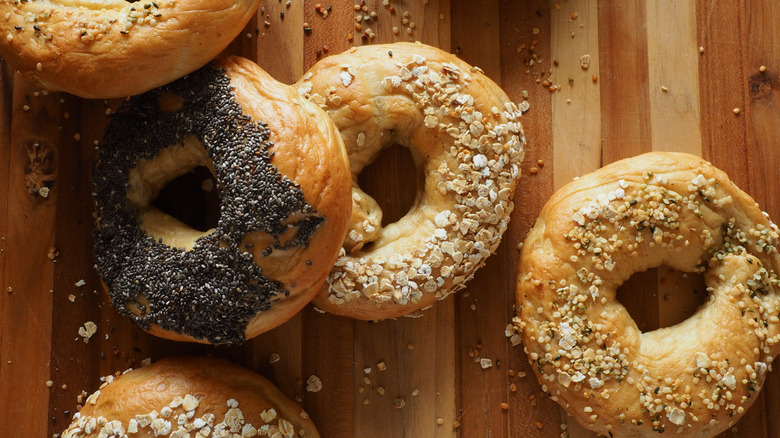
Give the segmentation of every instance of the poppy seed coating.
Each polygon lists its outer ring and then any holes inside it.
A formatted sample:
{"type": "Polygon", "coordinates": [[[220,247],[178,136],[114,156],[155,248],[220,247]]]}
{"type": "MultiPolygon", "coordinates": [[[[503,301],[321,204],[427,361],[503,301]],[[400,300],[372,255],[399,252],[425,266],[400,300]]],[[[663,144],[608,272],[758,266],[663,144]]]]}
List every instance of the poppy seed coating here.
{"type": "Polygon", "coordinates": [[[264,276],[250,253],[242,249],[242,240],[248,233],[263,232],[273,236],[275,243],[262,250],[263,255],[296,247],[307,247],[310,238],[325,219],[307,204],[299,187],[280,173],[271,163],[270,131],[265,124],[254,122],[243,113],[232,92],[228,75],[210,65],[164,87],[128,99],[113,116],[104,137],[94,175],[94,189],[99,223],[94,234],[96,269],[108,287],[113,306],[147,330],[153,323],[166,330],[182,333],[217,344],[243,342],[247,324],[256,314],[270,308],[272,299],[290,294],[282,284],[264,276]],[[186,136],[193,136],[203,144],[213,164],[220,200],[220,217],[215,231],[198,239],[191,250],[169,247],[141,230],[138,210],[127,201],[128,174],[142,160],[151,160],[164,148],[181,146],[186,136]],[[182,109],[174,112],[161,111],[159,101],[163,93],[173,94],[183,101],[182,109]],[[279,237],[292,227],[297,229],[293,238],[281,244],[279,237]],[[140,312],[130,312],[128,305],[139,308],[140,312]]]}

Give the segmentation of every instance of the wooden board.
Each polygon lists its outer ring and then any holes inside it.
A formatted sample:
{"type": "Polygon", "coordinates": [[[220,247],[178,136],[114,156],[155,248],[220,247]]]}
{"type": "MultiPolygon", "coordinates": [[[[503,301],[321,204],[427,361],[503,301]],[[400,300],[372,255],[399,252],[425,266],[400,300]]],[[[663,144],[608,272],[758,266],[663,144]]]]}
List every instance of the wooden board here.
{"type": "MultiPolygon", "coordinates": [[[[780,5],[771,0],[732,2],[664,0],[558,0],[548,1],[390,0],[394,13],[380,0],[366,0],[365,6],[378,14],[356,31],[354,1],[321,2],[323,10],[332,5],[327,19],[315,11],[315,1],[268,1],[227,51],[254,59],[281,81],[292,82],[317,60],[355,45],[416,40],[441,47],[484,69],[517,102],[527,99],[532,106],[523,119],[528,143],[512,221],[500,247],[464,292],[437,304],[420,318],[368,323],[322,314],[308,308],[283,326],[240,346],[227,348],[174,343],[147,336],[109,307],[94,269],[91,251],[92,209],[90,171],[97,143],[116,101],[89,101],[58,93],[45,93],[0,63],[0,436],[46,437],[63,430],[76,408],[78,394],[98,388],[98,377],[139,364],[142,359],[181,354],[210,354],[227,357],[269,377],[290,397],[301,401],[325,437],[520,437],[595,436],[575,424],[540,390],[520,346],[514,348],[503,335],[513,311],[517,248],[553,189],[606,163],[652,150],[678,150],[700,154],[724,170],[773,217],[780,218],[780,111],[775,100],[780,61],[780,5]],[[99,332],[86,345],[77,333],[87,320],[96,322],[99,332]],[[320,377],[324,388],[318,393],[305,392],[305,381],[311,374],[320,377]],[[495,366],[483,370],[475,358],[490,358],[495,366]],[[582,55],[591,55],[587,71],[579,64],[582,55]],[[281,359],[272,364],[268,357],[275,352],[281,359]],[[376,37],[362,39],[368,27],[376,37]]],[[[680,286],[680,274],[662,268],[632,277],[619,296],[645,330],[672,324],[690,315],[702,299],[680,292],[696,286],[680,286]]],[[[399,217],[415,188],[398,170],[409,164],[408,153],[396,147],[361,176],[365,188],[382,195],[386,214],[399,217]]],[[[754,407],[723,437],[780,437],[780,373],[774,370],[754,407]]]]}

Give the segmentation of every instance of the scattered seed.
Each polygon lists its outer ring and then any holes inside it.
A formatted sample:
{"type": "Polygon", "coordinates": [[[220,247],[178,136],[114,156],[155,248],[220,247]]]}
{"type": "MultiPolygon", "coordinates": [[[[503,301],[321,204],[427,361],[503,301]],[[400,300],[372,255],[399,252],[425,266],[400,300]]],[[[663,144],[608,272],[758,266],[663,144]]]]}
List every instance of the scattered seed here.
{"type": "Polygon", "coordinates": [[[319,392],[322,388],[322,383],[319,377],[315,375],[311,375],[307,380],[307,385],[306,390],[309,392],[319,392]]]}
{"type": "Polygon", "coordinates": [[[580,65],[583,70],[587,70],[589,67],[591,60],[591,55],[587,54],[585,54],[581,56],[580,61],[580,65]]]}

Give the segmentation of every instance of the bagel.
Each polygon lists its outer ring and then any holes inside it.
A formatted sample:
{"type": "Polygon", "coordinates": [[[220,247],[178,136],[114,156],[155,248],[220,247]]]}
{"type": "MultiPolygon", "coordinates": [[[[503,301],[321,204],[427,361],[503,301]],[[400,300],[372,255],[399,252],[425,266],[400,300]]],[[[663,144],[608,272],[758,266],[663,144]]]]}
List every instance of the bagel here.
{"type": "Polygon", "coordinates": [[[62,434],[62,438],[137,437],[200,438],[221,436],[242,437],[265,436],[278,438],[307,437],[320,437],[315,426],[300,406],[288,399],[266,379],[257,374],[223,359],[189,357],[162,359],[155,363],[114,376],[106,377],[99,390],[90,395],[67,429],[62,434]]]}
{"type": "Polygon", "coordinates": [[[498,86],[478,69],[441,50],[420,44],[398,43],[360,47],[321,60],[296,84],[298,91],[326,110],[340,131],[348,152],[352,177],[352,216],[343,253],[328,278],[326,286],[313,302],[328,312],[365,320],[377,320],[405,315],[426,307],[463,287],[498,245],[513,208],[512,196],[519,175],[525,139],[519,119],[521,112],[498,86]],[[381,210],[374,199],[360,189],[356,180],[363,168],[374,160],[384,148],[397,143],[409,147],[417,165],[418,176],[424,181],[409,212],[397,222],[383,227],[381,210]]]}
{"type": "Polygon", "coordinates": [[[133,2],[122,0],[10,0],[0,2],[0,55],[14,68],[52,91],[64,91],[86,98],[114,98],[138,94],[167,83],[199,68],[216,56],[239,34],[258,8],[260,0],[142,0],[133,2]]]}
{"type": "Polygon", "coordinates": [[[130,99],[115,112],[106,130],[93,179],[98,221],[94,237],[96,267],[106,286],[114,306],[152,334],[169,339],[216,343],[238,343],[281,324],[308,303],[323,283],[338,254],[349,216],[350,194],[348,161],[340,137],[328,116],[289,87],[274,80],[250,60],[235,57],[220,60],[166,86],[130,99]],[[201,165],[211,169],[220,198],[218,226],[202,233],[149,204],[167,183],[201,165]]]}
{"type": "Polygon", "coordinates": [[[610,164],[563,187],[546,203],[522,247],[517,284],[518,319],[514,320],[523,333],[525,350],[544,389],[586,428],[608,436],[654,436],[663,431],[689,437],[711,437],[733,425],[755,400],[780,346],[780,309],[778,229],[749,196],[738,188],[724,173],[700,158],[689,154],[654,152],[610,164]],[[616,289],[634,274],[661,265],[688,273],[702,273],[710,297],[690,318],[677,325],[643,333],[616,297],[616,289]]]}

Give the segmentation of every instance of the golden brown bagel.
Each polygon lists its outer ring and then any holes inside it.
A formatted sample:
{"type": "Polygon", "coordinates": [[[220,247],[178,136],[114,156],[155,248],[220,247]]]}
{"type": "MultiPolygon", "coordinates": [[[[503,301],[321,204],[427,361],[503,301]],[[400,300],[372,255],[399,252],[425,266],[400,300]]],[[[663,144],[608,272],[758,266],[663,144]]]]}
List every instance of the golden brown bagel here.
{"type": "Polygon", "coordinates": [[[287,398],[266,379],[255,373],[222,359],[188,357],[163,359],[151,365],[128,371],[117,377],[109,376],[98,390],[87,398],[82,409],[74,415],[73,423],[62,433],[63,438],[138,437],[193,438],[223,436],[263,436],[283,438],[304,437],[319,437],[317,430],[301,407],[287,398]],[[231,432],[229,435],[218,435],[221,431],[231,432]]]}
{"type": "Polygon", "coordinates": [[[686,154],[657,152],[619,161],[578,179],[557,191],[544,207],[522,248],[517,289],[517,302],[526,351],[544,389],[586,428],[610,436],[656,436],[660,431],[688,437],[711,437],[733,425],[755,400],[773,360],[780,349],[780,309],[778,229],[758,207],[755,201],[734,185],[724,173],[700,158],[686,154]],[[678,325],[642,333],[616,297],[616,289],[633,274],[662,265],[685,272],[703,272],[710,298],[693,316],[678,325]]]}
{"type": "Polygon", "coordinates": [[[116,112],[107,128],[94,177],[98,222],[95,238],[96,265],[116,307],[154,335],[176,340],[221,343],[240,342],[283,323],[308,303],[323,283],[340,249],[349,216],[349,175],[347,157],[337,130],[324,112],[297,94],[292,88],[274,80],[254,63],[243,58],[226,58],[166,86],[131,99],[116,112]],[[149,204],[169,181],[199,166],[209,167],[214,175],[220,197],[220,216],[217,228],[200,233],[149,204]]]}
{"type": "Polygon", "coordinates": [[[167,83],[197,69],[219,54],[242,29],[256,11],[261,0],[143,0],[132,2],[121,0],[45,0],[13,1],[0,1],[0,54],[11,66],[48,89],[67,92],[86,98],[113,98],[138,94],[167,83]]]}
{"type": "Polygon", "coordinates": [[[519,119],[521,112],[498,86],[478,69],[441,50],[420,44],[398,43],[360,47],[319,61],[296,85],[298,90],[327,111],[340,131],[349,154],[353,185],[350,230],[344,244],[345,252],[338,260],[315,304],[326,311],[359,319],[374,320],[402,316],[426,307],[462,288],[498,245],[513,208],[512,195],[519,175],[525,139],[519,119]],[[383,149],[399,143],[410,148],[418,168],[398,177],[420,178],[417,197],[410,211],[396,223],[382,227],[382,212],[375,200],[361,190],[356,177],[383,149]]]}

